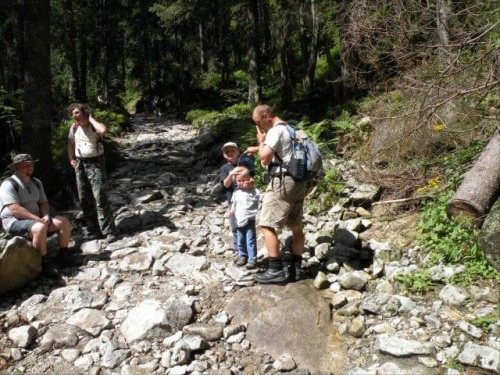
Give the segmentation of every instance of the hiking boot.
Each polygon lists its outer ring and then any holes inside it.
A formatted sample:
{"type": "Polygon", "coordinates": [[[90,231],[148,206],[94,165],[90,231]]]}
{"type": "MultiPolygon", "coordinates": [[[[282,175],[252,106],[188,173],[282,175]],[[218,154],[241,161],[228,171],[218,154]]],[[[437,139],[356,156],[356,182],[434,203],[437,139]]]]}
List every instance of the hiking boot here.
{"type": "Polygon", "coordinates": [[[51,258],[44,257],[42,260],[42,270],[41,274],[47,278],[56,279],[60,278],[60,273],[58,269],[51,258]]]}
{"type": "Polygon", "coordinates": [[[251,261],[247,263],[246,266],[247,269],[251,270],[256,268],[256,263],[251,261]]]}
{"type": "Polygon", "coordinates": [[[62,268],[81,266],[82,265],[81,261],[77,258],[76,254],[72,254],[69,250],[64,250],[66,251],[61,251],[55,260],[56,261],[58,266],[62,268]]]}
{"type": "Polygon", "coordinates": [[[247,262],[247,258],[242,256],[241,256],[236,260],[235,264],[238,266],[244,266],[247,262]]]}
{"type": "Polygon", "coordinates": [[[270,284],[283,283],[287,280],[287,276],[284,270],[282,269],[267,269],[265,272],[256,274],[254,277],[255,281],[262,284],[270,284]]]}

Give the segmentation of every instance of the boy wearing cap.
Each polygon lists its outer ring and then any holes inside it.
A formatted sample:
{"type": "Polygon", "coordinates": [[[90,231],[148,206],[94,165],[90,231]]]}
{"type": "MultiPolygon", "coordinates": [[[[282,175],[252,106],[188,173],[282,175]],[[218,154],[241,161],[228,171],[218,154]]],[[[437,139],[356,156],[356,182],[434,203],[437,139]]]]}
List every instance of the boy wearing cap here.
{"type": "Polygon", "coordinates": [[[57,276],[57,272],[46,256],[47,252],[47,236],[55,231],[58,235],[58,243],[60,250],[60,261],[70,262],[68,248],[70,233],[70,223],[66,217],[58,215],[50,218],[50,207],[41,181],[33,177],[35,160],[28,154],[20,154],[13,157],[13,162],[9,166],[15,173],[10,177],[4,180],[0,187],[0,215],[4,230],[11,235],[23,237],[32,241],[33,245],[42,257],[44,273],[48,276],[57,276]]]}
{"type": "MultiPolygon", "coordinates": [[[[238,173],[233,170],[239,165],[247,167],[250,171],[254,171],[254,165],[252,157],[247,155],[243,158],[240,158],[240,152],[236,143],[234,142],[226,142],[222,148],[223,156],[227,163],[221,167],[220,176],[220,182],[223,186],[225,190],[228,207],[231,205],[232,196],[234,191],[237,187],[236,181],[234,180],[234,176],[238,173]]],[[[238,248],[237,243],[237,235],[234,215],[230,215],[229,219],[230,221],[230,225],[233,237],[233,245],[236,253],[238,248]]]]}

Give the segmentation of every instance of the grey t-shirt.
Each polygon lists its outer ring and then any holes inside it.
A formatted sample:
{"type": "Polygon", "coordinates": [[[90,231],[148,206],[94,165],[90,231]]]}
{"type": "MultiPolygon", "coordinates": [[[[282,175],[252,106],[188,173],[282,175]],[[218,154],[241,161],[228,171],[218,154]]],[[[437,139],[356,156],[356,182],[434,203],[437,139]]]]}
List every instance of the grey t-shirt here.
{"type": "Polygon", "coordinates": [[[47,201],[47,198],[42,183],[38,180],[38,184],[31,180],[29,184],[25,185],[16,175],[11,176],[18,184],[19,188],[17,192],[13,183],[7,179],[0,185],[0,216],[4,230],[8,232],[13,222],[17,220],[8,207],[9,204],[17,203],[35,215],[40,216],[40,204],[47,201]]]}

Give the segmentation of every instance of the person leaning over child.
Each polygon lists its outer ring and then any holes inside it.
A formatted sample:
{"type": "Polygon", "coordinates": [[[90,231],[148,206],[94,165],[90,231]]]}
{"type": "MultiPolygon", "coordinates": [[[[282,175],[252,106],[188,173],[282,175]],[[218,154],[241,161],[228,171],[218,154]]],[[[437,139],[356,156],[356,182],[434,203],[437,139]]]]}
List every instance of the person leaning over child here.
{"type": "Polygon", "coordinates": [[[256,224],[255,220],[258,208],[258,204],[261,199],[261,192],[254,187],[254,181],[250,174],[250,171],[245,167],[236,167],[233,171],[238,189],[233,194],[231,205],[231,212],[234,217],[237,236],[237,241],[238,257],[235,265],[242,266],[246,265],[246,269],[254,269],[256,266],[257,250],[256,239],[256,224]]]}
{"type": "MultiPolygon", "coordinates": [[[[225,191],[228,207],[230,206],[233,193],[236,190],[237,186],[234,176],[233,170],[239,165],[244,166],[250,171],[252,177],[254,173],[254,164],[253,157],[246,154],[240,156],[240,152],[236,143],[234,142],[226,142],[222,148],[223,156],[226,162],[221,168],[219,180],[225,191]]],[[[233,239],[234,252],[237,254],[237,237],[236,228],[234,224],[234,217],[230,214],[229,218],[233,239]]],[[[238,260],[236,256],[235,261],[238,260]]]]}

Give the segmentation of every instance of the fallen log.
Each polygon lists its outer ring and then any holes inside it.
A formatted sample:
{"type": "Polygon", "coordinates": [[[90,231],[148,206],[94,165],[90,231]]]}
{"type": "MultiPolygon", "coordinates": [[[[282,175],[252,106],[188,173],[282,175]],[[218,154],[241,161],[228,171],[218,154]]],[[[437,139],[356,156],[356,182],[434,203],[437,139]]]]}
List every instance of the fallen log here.
{"type": "Polygon", "coordinates": [[[454,195],[447,204],[447,214],[451,217],[457,217],[461,214],[465,218],[470,220],[474,225],[480,226],[485,216],[497,197],[498,189],[500,185],[500,135],[497,131],[484,149],[471,169],[465,175],[462,183],[454,195]]]}

